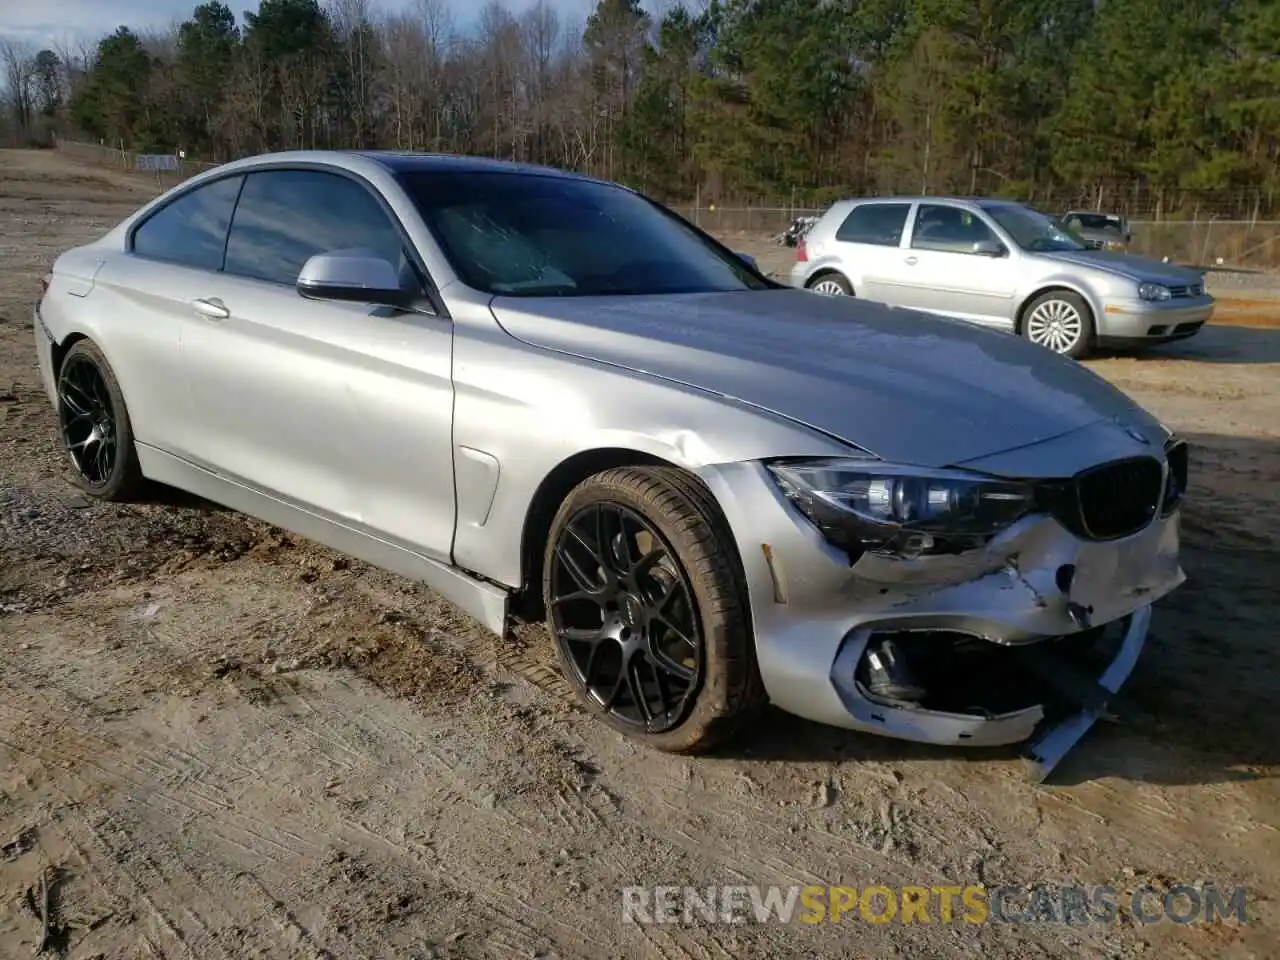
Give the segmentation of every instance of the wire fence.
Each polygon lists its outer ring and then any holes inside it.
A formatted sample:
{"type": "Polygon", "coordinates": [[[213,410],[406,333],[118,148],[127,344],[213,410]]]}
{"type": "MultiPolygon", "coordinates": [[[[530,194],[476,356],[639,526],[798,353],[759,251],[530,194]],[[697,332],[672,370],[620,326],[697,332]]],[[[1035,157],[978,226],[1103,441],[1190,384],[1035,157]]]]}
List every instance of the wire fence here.
{"type": "MultiPolygon", "coordinates": [[[[1132,237],[1129,251],[1136,254],[1183,263],[1202,265],[1225,265],[1244,268],[1267,269],[1280,268],[1280,220],[1232,220],[1209,218],[1196,220],[1129,220],[1132,237]]],[[[690,221],[716,235],[780,235],[797,217],[821,215],[823,209],[773,206],[724,207],[708,205],[704,207],[678,206],[671,208],[690,221]]]]}
{"type": "MultiPolygon", "coordinates": [[[[1185,220],[1130,219],[1132,253],[1184,263],[1260,269],[1280,269],[1280,221],[1205,218],[1185,220]]],[[[820,215],[824,209],[775,204],[722,206],[718,204],[671,206],[674,211],[709,232],[719,235],[780,235],[798,217],[820,215]]],[[[217,163],[178,156],[174,170],[140,170],[138,152],[108,145],[58,139],[57,150],[84,162],[110,167],[153,180],[160,189],[168,188],[199,172],[216,167],[217,163]]]]}
{"type": "Polygon", "coordinates": [[[105,167],[113,167],[124,172],[152,179],[161,188],[171,187],[196,174],[219,165],[213,162],[189,159],[179,154],[168,154],[176,159],[174,169],[151,169],[146,166],[146,161],[139,162],[139,157],[149,157],[157,154],[148,154],[107,145],[59,139],[55,144],[58,151],[83,162],[105,167]]]}

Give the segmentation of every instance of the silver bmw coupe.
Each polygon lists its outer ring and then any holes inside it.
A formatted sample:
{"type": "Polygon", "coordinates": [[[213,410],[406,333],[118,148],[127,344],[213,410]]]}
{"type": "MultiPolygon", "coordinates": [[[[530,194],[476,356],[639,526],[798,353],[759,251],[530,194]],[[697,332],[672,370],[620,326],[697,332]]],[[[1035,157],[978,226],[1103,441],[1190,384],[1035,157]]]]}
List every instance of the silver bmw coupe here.
{"type": "Polygon", "coordinates": [[[180,184],[92,243],[63,253],[46,276],[34,323],[39,364],[79,486],[105,501],[138,496],[146,479],[184,489],[429,585],[500,634],[513,616],[546,620],[565,676],[586,707],[618,729],[663,750],[698,752],[725,740],[767,703],[821,723],[934,744],[1021,744],[1041,776],[1081,737],[1131,672],[1148,631],[1152,603],[1180,584],[1178,511],[1187,480],[1187,448],[1156,420],[1084,367],[1033,344],[951,319],[787,288],[662,207],[621,186],[559,171],[469,158],[374,153],[294,152],[233,161],[180,184]]]}

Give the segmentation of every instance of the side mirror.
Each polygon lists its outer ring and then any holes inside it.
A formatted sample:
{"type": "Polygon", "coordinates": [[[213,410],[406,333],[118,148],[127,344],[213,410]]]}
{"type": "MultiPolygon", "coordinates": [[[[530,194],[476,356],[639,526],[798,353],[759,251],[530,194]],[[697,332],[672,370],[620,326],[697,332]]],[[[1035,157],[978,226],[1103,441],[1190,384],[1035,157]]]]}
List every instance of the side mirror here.
{"type": "Polygon", "coordinates": [[[734,251],[736,256],[755,271],[759,272],[759,267],[755,258],[748,254],[734,251]]]}
{"type": "Polygon", "coordinates": [[[296,281],[297,292],[303,297],[310,299],[369,303],[404,308],[410,306],[416,297],[402,288],[398,271],[390,262],[375,256],[361,254],[327,253],[314,255],[305,263],[296,281]]]}
{"type": "Polygon", "coordinates": [[[975,255],[984,256],[996,258],[1004,256],[1006,251],[1003,245],[997,241],[993,240],[982,240],[974,242],[970,251],[975,255]]]}

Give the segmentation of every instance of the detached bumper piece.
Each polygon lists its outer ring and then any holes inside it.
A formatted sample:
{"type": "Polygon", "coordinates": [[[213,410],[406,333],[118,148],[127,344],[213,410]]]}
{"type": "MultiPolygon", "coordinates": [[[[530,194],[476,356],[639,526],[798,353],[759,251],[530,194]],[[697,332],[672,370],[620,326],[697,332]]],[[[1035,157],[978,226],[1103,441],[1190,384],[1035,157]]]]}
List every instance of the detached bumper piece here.
{"type": "Polygon", "coordinates": [[[979,745],[1022,743],[1029,781],[1042,782],[1099,717],[1108,716],[1112,700],[1132,671],[1146,638],[1151,609],[1144,606],[1125,618],[1067,635],[1016,645],[1000,644],[966,633],[934,629],[859,629],[837,659],[836,685],[847,708],[860,719],[871,721],[889,735],[928,742],[979,745]]]}
{"type": "Polygon", "coordinates": [[[1045,727],[1022,751],[1028,765],[1028,781],[1042,783],[1071,748],[1080,741],[1098,719],[1106,714],[1111,700],[1131,674],[1145,640],[1151,617],[1151,607],[1143,607],[1131,615],[1116,657],[1096,680],[1063,669],[1056,676],[1055,685],[1063,689],[1063,699],[1065,703],[1076,702],[1076,708],[1045,727]]]}

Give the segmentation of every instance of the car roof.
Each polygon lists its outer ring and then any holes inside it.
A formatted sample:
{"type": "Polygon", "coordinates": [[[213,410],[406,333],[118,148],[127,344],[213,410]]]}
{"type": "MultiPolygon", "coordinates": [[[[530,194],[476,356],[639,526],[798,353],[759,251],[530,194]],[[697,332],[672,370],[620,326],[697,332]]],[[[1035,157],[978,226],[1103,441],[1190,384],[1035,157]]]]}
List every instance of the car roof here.
{"type": "Polygon", "coordinates": [[[333,151],[337,153],[347,153],[376,162],[395,173],[417,172],[494,173],[519,173],[588,180],[596,179],[578,173],[541,165],[466,155],[381,150],[361,151],[333,151]]]}
{"type": "Polygon", "coordinates": [[[978,207],[1005,205],[1027,206],[1021,201],[1006,198],[933,195],[916,195],[912,196],[878,196],[846,198],[843,202],[851,204],[876,203],[936,203],[940,202],[978,207]]]}
{"type": "Polygon", "coordinates": [[[497,173],[530,175],[608,184],[609,182],[574,172],[540,165],[465,155],[373,150],[297,150],[258,154],[231,161],[201,175],[200,180],[215,172],[247,171],[299,164],[320,164],[355,171],[375,166],[393,175],[414,172],[465,173],[497,173]]]}

